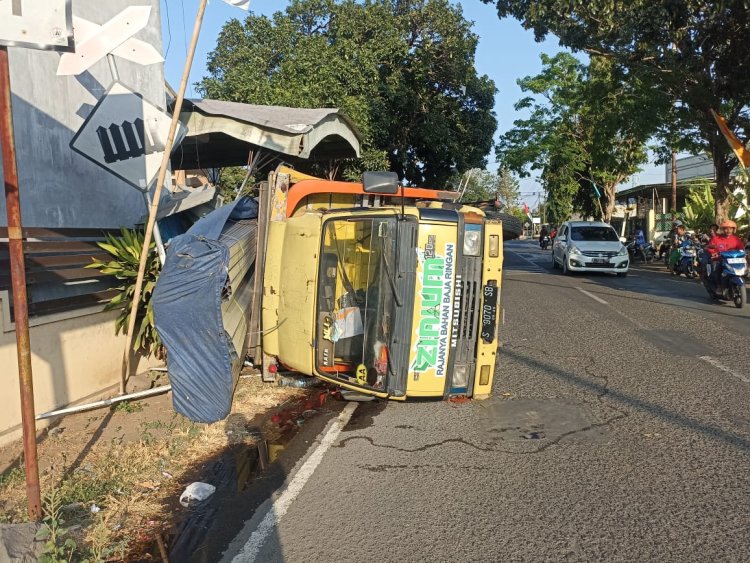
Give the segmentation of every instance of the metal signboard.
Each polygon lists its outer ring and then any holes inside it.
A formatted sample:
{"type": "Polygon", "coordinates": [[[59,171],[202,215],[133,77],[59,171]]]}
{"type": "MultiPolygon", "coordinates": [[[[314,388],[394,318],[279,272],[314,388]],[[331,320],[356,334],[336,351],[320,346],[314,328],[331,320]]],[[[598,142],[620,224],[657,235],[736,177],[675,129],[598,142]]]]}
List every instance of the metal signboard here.
{"type": "Polygon", "coordinates": [[[115,82],[97,104],[73,138],[70,144],[72,149],[126,182],[144,192],[158,174],[171,122],[171,116],[119,82],[115,82]]]}
{"type": "Polygon", "coordinates": [[[57,75],[76,75],[82,73],[109,53],[127,58],[141,64],[150,64],[163,60],[158,52],[151,46],[131,36],[148,26],[152,6],[129,6],[102,25],[75,17],[76,46],[75,53],[63,54],[58,65],[57,75]]]}
{"type": "Polygon", "coordinates": [[[0,0],[0,45],[14,46],[45,50],[65,51],[72,52],[74,48],[71,0],[0,0]]]}

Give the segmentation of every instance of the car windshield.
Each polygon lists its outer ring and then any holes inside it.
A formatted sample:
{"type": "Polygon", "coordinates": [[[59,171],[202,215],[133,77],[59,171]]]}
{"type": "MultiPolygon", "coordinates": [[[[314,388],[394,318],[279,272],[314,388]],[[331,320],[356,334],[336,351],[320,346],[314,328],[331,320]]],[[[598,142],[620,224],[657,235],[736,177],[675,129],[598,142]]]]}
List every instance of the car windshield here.
{"type": "Polygon", "coordinates": [[[581,226],[577,227],[572,227],[570,238],[574,241],[599,242],[618,242],[619,238],[616,233],[611,227],[603,226],[581,226]]]}
{"type": "Polygon", "coordinates": [[[396,220],[392,218],[365,218],[367,219],[331,220],[326,223],[322,248],[320,278],[318,290],[316,363],[319,371],[353,383],[380,389],[384,387],[390,361],[388,347],[392,331],[393,307],[399,302],[398,291],[394,277],[396,220]]]}

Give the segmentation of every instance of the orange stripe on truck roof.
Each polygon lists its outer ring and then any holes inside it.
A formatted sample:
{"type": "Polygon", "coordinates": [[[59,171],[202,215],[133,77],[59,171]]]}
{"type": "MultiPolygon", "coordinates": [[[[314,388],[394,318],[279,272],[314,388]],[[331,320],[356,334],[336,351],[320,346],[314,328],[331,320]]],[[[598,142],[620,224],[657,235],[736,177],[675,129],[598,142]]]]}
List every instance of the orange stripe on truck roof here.
{"type": "Polygon", "coordinates": [[[400,189],[398,194],[379,194],[375,192],[366,193],[362,183],[321,180],[315,180],[304,180],[291,185],[287,197],[287,217],[291,216],[300,202],[309,195],[327,193],[361,195],[383,195],[400,198],[402,189],[405,198],[450,201],[454,201],[460,196],[458,192],[436,190],[424,188],[405,187],[400,189]]]}

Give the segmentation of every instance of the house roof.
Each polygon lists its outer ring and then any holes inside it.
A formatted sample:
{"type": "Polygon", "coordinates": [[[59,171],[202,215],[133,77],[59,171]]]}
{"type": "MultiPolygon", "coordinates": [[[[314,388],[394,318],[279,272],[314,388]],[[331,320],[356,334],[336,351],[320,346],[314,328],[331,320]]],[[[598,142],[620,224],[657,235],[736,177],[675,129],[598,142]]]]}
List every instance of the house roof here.
{"type": "MultiPolygon", "coordinates": [[[[621,201],[628,198],[639,197],[652,197],[654,190],[657,192],[657,197],[671,197],[671,183],[658,183],[656,184],[644,184],[617,192],[616,199],[621,201]]],[[[679,196],[687,195],[690,189],[696,185],[695,179],[691,179],[677,183],[677,192],[679,196]]]]}
{"type": "Polygon", "coordinates": [[[359,156],[361,135],[349,118],[336,108],[298,108],[256,105],[216,100],[185,100],[179,120],[189,129],[186,136],[172,154],[172,165],[176,169],[215,168],[227,166],[243,165],[247,163],[249,151],[267,151],[290,163],[306,160],[323,160],[335,158],[353,158],[359,156]]]}

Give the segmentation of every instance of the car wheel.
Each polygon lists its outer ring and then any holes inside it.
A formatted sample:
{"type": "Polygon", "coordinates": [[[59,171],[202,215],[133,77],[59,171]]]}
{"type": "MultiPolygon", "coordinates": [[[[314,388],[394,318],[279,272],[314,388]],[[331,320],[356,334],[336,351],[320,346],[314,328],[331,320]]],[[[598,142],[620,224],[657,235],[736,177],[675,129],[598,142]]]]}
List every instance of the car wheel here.
{"type": "Polygon", "coordinates": [[[552,268],[553,270],[557,269],[558,266],[555,259],[554,250],[552,252],[552,268]]]}
{"type": "Polygon", "coordinates": [[[568,259],[566,255],[563,255],[562,267],[562,271],[563,275],[570,275],[570,271],[568,265],[568,259]]]}

